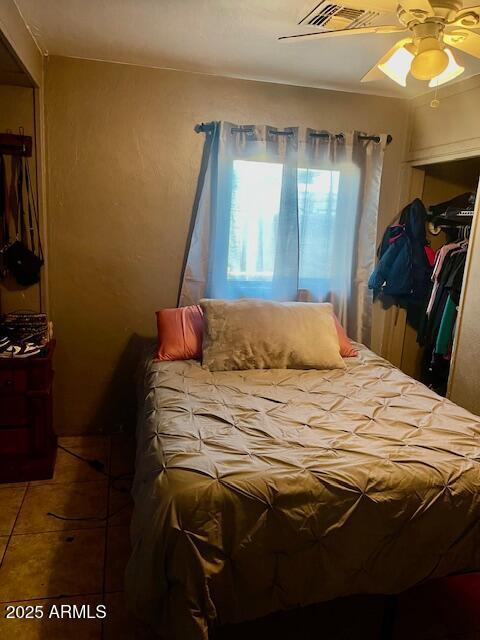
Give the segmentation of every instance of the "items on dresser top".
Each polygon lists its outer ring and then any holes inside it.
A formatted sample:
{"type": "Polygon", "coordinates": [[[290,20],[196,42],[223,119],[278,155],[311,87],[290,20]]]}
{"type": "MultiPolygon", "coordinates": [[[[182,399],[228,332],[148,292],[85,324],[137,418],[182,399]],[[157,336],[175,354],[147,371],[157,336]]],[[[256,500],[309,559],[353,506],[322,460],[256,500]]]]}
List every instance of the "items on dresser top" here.
{"type": "Polygon", "coordinates": [[[0,358],[18,357],[22,358],[39,355],[44,355],[46,346],[53,336],[52,324],[48,322],[46,314],[27,311],[19,311],[6,314],[0,318],[0,358]]]}

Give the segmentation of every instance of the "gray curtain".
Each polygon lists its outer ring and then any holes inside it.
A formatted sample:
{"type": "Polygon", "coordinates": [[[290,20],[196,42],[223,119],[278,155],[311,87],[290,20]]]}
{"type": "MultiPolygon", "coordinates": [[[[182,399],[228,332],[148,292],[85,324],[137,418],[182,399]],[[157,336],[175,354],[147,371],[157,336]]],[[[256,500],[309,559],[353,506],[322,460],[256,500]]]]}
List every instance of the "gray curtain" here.
{"type": "Polygon", "coordinates": [[[248,296],[285,300],[331,301],[340,320],[351,337],[368,345],[371,337],[371,295],[366,282],[374,266],[379,193],[386,136],[379,136],[379,142],[363,139],[359,131],[337,135],[327,132],[293,127],[281,130],[268,126],[241,126],[221,121],[208,126],[179,296],[179,305],[194,304],[202,297],[235,298],[248,296]]]}

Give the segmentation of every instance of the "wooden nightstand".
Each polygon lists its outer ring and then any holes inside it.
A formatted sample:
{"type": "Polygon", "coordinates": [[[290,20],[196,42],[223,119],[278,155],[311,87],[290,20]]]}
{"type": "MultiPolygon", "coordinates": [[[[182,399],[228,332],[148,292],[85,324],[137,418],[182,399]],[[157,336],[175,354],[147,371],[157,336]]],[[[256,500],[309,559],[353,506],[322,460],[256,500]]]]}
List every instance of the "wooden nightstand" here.
{"type": "Polygon", "coordinates": [[[0,482],[17,482],[52,478],[56,455],[57,439],[53,431],[52,420],[52,396],[53,376],[52,359],[56,341],[52,341],[47,346],[47,354],[43,357],[0,359],[0,482]]]}

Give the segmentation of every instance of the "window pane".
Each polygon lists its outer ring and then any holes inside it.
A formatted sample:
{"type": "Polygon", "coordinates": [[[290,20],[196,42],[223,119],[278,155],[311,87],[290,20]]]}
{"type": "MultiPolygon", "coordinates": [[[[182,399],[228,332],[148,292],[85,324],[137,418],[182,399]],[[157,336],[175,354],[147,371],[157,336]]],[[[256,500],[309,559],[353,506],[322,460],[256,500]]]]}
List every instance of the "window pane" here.
{"type": "MultiPolygon", "coordinates": [[[[298,169],[298,198],[300,245],[300,280],[329,280],[335,263],[334,248],[337,207],[340,171],[334,171],[311,169],[298,169]]],[[[345,234],[349,230],[345,229],[345,234]]]]}
{"type": "Polygon", "coordinates": [[[228,250],[228,281],[242,280],[269,281],[273,277],[278,219],[280,204],[283,165],[278,163],[235,160],[233,164],[233,181],[228,250]]]}

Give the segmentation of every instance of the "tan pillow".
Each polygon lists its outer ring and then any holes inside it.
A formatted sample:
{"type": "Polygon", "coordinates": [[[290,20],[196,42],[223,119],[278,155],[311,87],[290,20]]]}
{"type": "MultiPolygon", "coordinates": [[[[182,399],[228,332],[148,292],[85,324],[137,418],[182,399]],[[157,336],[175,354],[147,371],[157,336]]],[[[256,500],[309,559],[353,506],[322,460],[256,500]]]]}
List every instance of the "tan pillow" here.
{"type": "Polygon", "coordinates": [[[199,302],[204,314],[203,367],[213,371],[251,369],[325,369],[346,368],[340,353],[339,342],[330,304],[291,302],[277,302],[253,299],[244,299],[233,301],[204,299],[199,302]]]}

